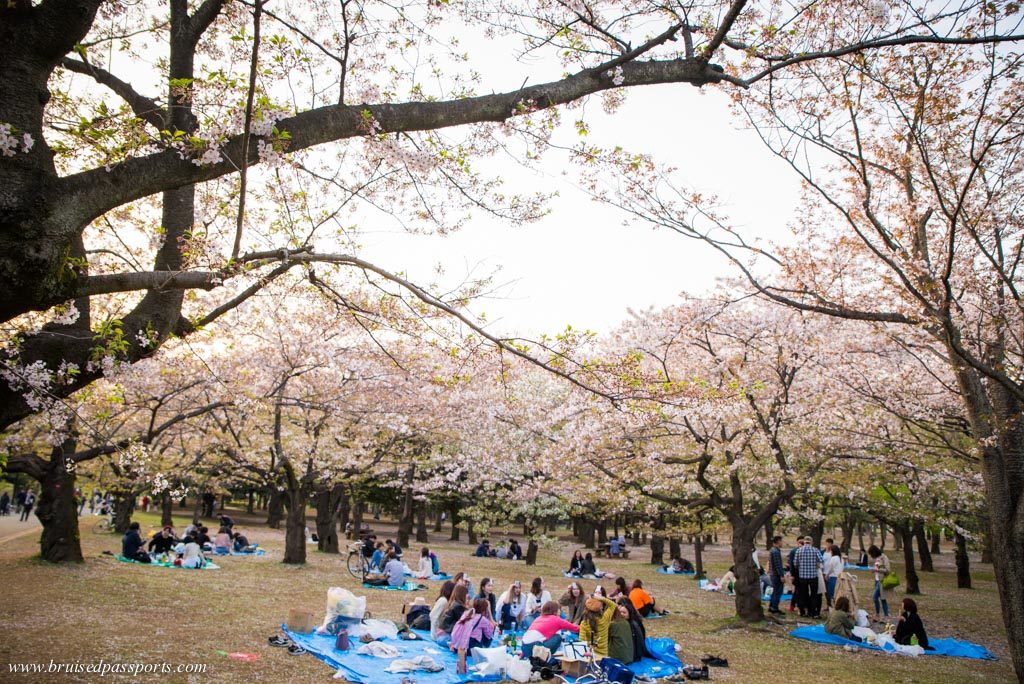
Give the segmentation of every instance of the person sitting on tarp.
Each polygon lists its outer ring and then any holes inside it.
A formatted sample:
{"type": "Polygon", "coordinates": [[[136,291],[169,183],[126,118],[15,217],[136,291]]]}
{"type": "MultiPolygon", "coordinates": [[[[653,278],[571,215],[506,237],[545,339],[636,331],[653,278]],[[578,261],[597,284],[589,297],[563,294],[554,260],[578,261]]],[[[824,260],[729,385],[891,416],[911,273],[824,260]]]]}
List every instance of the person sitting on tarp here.
{"type": "Polygon", "coordinates": [[[171,526],[166,526],[158,532],[154,534],[148,545],[149,553],[156,554],[170,553],[173,549],[177,541],[174,537],[171,526]]]}
{"type": "Polygon", "coordinates": [[[229,530],[225,527],[220,527],[213,541],[214,547],[214,551],[219,554],[225,555],[230,553],[231,541],[229,530]]]}
{"type": "Polygon", "coordinates": [[[850,603],[848,598],[844,596],[840,596],[835,600],[833,608],[829,612],[825,625],[825,631],[830,634],[836,635],[849,640],[860,642],[861,638],[853,634],[853,630],[855,623],[852,613],[850,603]]]}
{"type": "Polygon", "coordinates": [[[181,551],[180,563],[181,567],[186,568],[197,569],[202,568],[205,563],[205,559],[202,548],[195,533],[186,537],[185,542],[181,551]]]}
{"type": "Polygon", "coordinates": [[[689,560],[677,557],[672,560],[671,571],[675,573],[692,573],[696,571],[693,565],[689,560]]]}
{"type": "Polygon", "coordinates": [[[142,563],[150,563],[151,559],[149,555],[144,549],[144,543],[141,537],[140,531],[140,524],[137,522],[132,522],[124,536],[122,542],[122,556],[127,559],[136,561],[142,563]]]}
{"type": "Polygon", "coordinates": [[[387,579],[387,584],[391,587],[399,588],[404,586],[405,582],[405,567],[401,560],[392,551],[387,554],[387,561],[384,566],[383,572],[387,579]]]}
{"type": "Polygon", "coordinates": [[[916,637],[916,644],[927,650],[934,650],[929,644],[928,638],[917,608],[916,602],[910,598],[903,598],[902,603],[902,611],[897,621],[894,639],[898,645],[913,645],[916,637]]]}
{"type": "Polygon", "coordinates": [[[552,654],[549,663],[554,661],[553,655],[562,643],[562,638],[559,632],[565,630],[578,634],[580,629],[577,624],[564,620],[560,615],[560,607],[558,603],[553,601],[548,601],[541,606],[540,615],[532,622],[522,638],[524,658],[530,659],[535,646],[545,646],[552,654]]]}
{"type": "Polygon", "coordinates": [[[491,556],[490,543],[488,539],[483,539],[476,549],[474,553],[474,557],[487,557],[491,556]]]}
{"type": "Polygon", "coordinates": [[[245,535],[240,532],[233,532],[233,543],[232,548],[237,553],[250,553],[255,552],[256,546],[251,544],[245,535]]]}
{"type": "Polygon", "coordinates": [[[524,557],[522,549],[516,540],[512,538],[509,539],[508,559],[515,560],[520,560],[524,557]]]}
{"type": "Polygon", "coordinates": [[[370,562],[370,569],[374,571],[382,571],[385,561],[386,563],[385,554],[385,545],[381,542],[377,542],[371,555],[370,562]]]}

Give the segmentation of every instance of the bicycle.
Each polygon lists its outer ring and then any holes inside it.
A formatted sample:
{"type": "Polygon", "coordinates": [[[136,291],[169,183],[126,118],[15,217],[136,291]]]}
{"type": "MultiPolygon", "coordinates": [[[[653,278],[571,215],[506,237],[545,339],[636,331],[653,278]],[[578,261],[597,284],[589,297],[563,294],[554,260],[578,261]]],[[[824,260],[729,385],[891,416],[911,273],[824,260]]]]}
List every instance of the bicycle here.
{"type": "Polygon", "coordinates": [[[370,571],[370,559],[363,554],[363,544],[360,542],[353,542],[348,545],[349,553],[347,557],[346,566],[351,575],[356,579],[361,581],[365,581],[367,575],[370,571]]]}
{"type": "Polygon", "coordinates": [[[114,523],[112,514],[101,518],[92,526],[92,532],[98,534],[108,534],[114,531],[114,523]]]}

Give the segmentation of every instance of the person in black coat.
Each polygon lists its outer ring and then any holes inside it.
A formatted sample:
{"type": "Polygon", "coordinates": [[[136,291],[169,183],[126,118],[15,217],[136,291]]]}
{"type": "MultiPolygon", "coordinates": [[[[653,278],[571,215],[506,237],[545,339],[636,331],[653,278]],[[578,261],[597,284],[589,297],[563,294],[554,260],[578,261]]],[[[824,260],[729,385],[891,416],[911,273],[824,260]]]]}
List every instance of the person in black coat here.
{"type": "Polygon", "coordinates": [[[645,645],[646,635],[646,630],[644,626],[642,617],[627,596],[620,596],[617,600],[618,605],[626,608],[629,614],[629,619],[632,635],[634,657],[632,662],[636,662],[646,657],[650,657],[645,645]]]}
{"type": "Polygon", "coordinates": [[[177,541],[172,533],[170,527],[164,527],[160,532],[156,533],[150,541],[148,546],[149,552],[157,554],[168,553],[173,549],[177,541]]]}
{"type": "Polygon", "coordinates": [[[144,544],[140,532],[140,526],[138,522],[132,522],[124,536],[122,542],[122,557],[142,563],[150,563],[151,559],[149,555],[144,549],[144,544]]]}
{"type": "Polygon", "coordinates": [[[927,650],[934,650],[929,645],[928,638],[921,619],[918,613],[916,602],[910,598],[904,598],[902,602],[902,612],[897,621],[896,630],[894,637],[895,642],[902,645],[911,645],[911,638],[917,636],[917,645],[927,650]]]}

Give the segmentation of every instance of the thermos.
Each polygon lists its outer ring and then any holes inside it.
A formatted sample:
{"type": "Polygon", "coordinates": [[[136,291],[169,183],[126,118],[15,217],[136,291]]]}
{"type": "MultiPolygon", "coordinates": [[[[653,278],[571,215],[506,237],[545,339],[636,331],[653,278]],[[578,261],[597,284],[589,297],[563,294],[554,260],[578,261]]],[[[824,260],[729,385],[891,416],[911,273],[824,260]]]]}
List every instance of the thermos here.
{"type": "Polygon", "coordinates": [[[338,632],[335,646],[336,650],[345,651],[349,650],[349,634],[347,629],[343,629],[338,632]]]}

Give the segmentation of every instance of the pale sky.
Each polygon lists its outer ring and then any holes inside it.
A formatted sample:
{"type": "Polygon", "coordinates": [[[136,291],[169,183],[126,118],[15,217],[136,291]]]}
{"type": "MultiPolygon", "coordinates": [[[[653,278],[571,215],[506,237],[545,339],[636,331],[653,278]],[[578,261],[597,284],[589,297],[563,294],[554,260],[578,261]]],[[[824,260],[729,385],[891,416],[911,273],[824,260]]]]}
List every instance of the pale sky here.
{"type": "MultiPolygon", "coordinates": [[[[561,195],[552,202],[550,215],[536,223],[520,227],[507,226],[479,213],[465,229],[447,237],[416,236],[382,227],[361,236],[364,257],[394,271],[406,271],[415,281],[430,282],[439,263],[455,284],[467,273],[487,273],[501,268],[494,281],[503,285],[497,298],[474,302],[471,311],[485,314],[496,332],[530,335],[562,331],[566,326],[608,332],[627,316],[627,310],[670,305],[683,290],[697,295],[711,290],[720,276],[734,277],[738,273],[706,245],[663,230],[622,226],[624,216],[595,202],[573,187],[574,169],[565,176],[562,166],[552,157],[542,173],[504,168],[507,192],[557,189],[561,195]]],[[[726,93],[731,86],[696,88],[681,83],[630,89],[626,102],[614,115],[605,115],[596,96],[585,108],[590,143],[604,147],[621,146],[631,152],[652,153],[659,163],[677,168],[676,182],[718,196],[747,237],[785,240],[800,186],[794,173],[767,150],[754,132],[741,129],[741,122],[729,111],[726,93]]],[[[473,44],[471,32],[459,32],[461,43],[471,55],[473,68],[483,74],[481,92],[513,90],[525,83],[539,83],[558,78],[563,67],[545,62],[515,62],[516,41],[495,39],[473,44]]],[[[580,111],[563,112],[563,142],[579,140],[572,126],[580,111]]]]}

